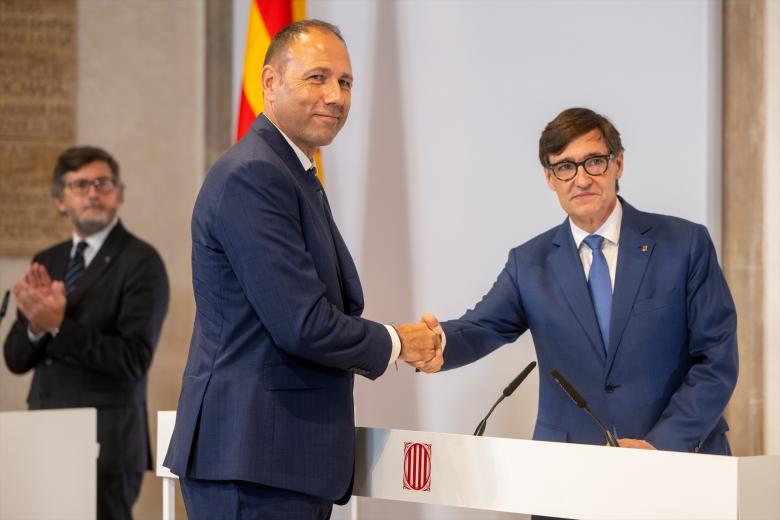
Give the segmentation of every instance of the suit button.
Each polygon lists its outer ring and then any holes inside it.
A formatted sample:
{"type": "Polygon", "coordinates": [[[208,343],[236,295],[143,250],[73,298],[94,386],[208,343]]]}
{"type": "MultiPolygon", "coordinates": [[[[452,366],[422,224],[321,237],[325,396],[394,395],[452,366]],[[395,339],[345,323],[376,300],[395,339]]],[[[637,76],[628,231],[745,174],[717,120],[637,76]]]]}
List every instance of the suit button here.
{"type": "Polygon", "coordinates": [[[609,393],[613,393],[614,391],[617,387],[616,385],[608,384],[605,387],[606,392],[609,393]]]}
{"type": "Polygon", "coordinates": [[[53,364],[53,360],[50,358],[45,358],[44,363],[47,366],[51,366],[53,364]]]}

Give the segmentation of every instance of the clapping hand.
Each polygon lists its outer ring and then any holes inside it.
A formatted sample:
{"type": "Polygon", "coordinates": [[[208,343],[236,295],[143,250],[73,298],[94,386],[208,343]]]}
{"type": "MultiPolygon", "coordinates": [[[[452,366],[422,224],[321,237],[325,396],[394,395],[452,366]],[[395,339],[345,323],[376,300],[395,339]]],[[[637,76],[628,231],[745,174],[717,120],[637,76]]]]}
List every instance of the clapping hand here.
{"type": "Polygon", "coordinates": [[[13,291],[18,308],[28,320],[30,325],[30,331],[34,334],[51,331],[59,328],[64,318],[67,300],[64,284],[60,281],[52,281],[45,267],[37,263],[33,263],[28,268],[24,275],[14,286],[13,291]]]}

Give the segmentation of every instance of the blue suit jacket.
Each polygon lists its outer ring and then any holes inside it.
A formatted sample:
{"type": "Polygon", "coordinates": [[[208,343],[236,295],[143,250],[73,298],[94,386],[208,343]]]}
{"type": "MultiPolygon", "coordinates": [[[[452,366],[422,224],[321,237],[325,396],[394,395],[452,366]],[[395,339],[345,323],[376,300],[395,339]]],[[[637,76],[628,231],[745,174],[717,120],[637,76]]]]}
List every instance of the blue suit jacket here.
{"type": "Polygon", "coordinates": [[[391,339],[384,325],[359,318],[363,307],[362,291],[354,263],[336,227],[318,180],[304,171],[298,159],[279,131],[261,114],[247,135],[213,165],[196,200],[192,221],[192,262],[196,315],[173,436],[164,464],[176,474],[206,480],[243,480],[337,500],[349,493],[354,461],[353,373],[375,378],[386,370],[391,350],[391,339]]]}
{"type": "Polygon", "coordinates": [[[604,436],[590,418],[573,404],[549,374],[554,367],[578,389],[596,415],[621,436],[645,439],[659,449],[725,454],[731,453],[725,433],[729,429],[722,415],[736,383],[738,366],[735,308],[706,228],[681,219],[638,211],[622,200],[623,213],[611,317],[609,355],[605,353],[582,266],[568,220],[511,251],[506,265],[489,293],[460,319],[443,323],[447,339],[444,369],[463,365],[486,355],[530,329],[536,349],[540,371],[539,408],[533,439],[604,445],[604,436]]]}

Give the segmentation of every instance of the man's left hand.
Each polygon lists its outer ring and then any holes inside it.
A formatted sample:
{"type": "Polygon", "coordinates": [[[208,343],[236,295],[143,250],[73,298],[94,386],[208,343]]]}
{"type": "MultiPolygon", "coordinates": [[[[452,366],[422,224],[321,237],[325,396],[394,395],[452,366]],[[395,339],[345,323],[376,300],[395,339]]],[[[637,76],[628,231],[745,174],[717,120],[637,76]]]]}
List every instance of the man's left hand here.
{"type": "Polygon", "coordinates": [[[657,449],[653,445],[646,441],[641,439],[626,438],[622,438],[618,440],[619,446],[625,448],[656,450],[657,449]]]}

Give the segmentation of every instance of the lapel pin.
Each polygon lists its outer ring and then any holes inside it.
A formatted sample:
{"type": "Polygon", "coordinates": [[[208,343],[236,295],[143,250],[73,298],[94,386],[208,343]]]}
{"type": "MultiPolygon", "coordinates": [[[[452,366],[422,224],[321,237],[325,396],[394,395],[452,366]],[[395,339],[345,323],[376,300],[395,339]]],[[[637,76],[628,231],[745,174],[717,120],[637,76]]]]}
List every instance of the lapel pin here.
{"type": "Polygon", "coordinates": [[[111,257],[109,256],[105,256],[104,258],[104,262],[106,263],[110,263],[111,259],[111,257]]]}
{"type": "Polygon", "coordinates": [[[642,252],[647,252],[648,250],[648,246],[647,244],[643,244],[641,247],[642,252]]]}

